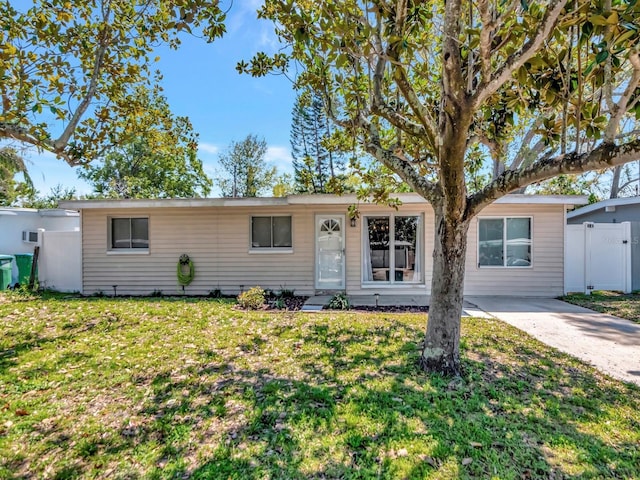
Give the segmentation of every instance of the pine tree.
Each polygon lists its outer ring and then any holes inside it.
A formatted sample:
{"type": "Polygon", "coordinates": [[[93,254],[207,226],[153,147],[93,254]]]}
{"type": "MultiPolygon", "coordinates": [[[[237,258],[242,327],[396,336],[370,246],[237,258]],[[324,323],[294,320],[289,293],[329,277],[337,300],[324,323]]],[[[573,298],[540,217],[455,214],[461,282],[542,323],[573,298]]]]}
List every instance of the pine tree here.
{"type": "Polygon", "coordinates": [[[297,97],[292,113],[291,144],[293,161],[295,190],[299,193],[335,193],[344,189],[342,184],[344,179],[344,163],[340,157],[339,153],[327,147],[331,134],[330,126],[324,108],[323,102],[319,95],[306,92],[297,97]]]}

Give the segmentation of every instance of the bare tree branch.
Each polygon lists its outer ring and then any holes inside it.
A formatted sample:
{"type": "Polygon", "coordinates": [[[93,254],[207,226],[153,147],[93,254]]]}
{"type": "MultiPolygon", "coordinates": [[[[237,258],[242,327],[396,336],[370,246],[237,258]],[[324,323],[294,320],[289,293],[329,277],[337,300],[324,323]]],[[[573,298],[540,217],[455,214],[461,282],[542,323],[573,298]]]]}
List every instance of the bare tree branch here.
{"type": "Polygon", "coordinates": [[[616,145],[612,143],[603,143],[589,152],[583,154],[569,153],[550,158],[544,158],[519,171],[507,170],[483,189],[477,193],[469,197],[465,214],[473,216],[483,208],[497,199],[519,188],[554,177],[561,174],[576,174],[594,170],[609,168],[629,162],[640,159],[640,138],[622,145],[616,145]]]}

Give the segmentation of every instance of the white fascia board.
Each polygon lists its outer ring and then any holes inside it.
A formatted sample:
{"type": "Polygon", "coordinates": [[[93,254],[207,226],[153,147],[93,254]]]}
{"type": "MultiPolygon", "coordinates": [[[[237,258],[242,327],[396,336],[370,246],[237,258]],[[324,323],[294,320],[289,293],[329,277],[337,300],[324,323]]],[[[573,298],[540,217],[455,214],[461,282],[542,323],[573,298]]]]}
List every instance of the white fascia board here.
{"type": "MultiPolygon", "coordinates": [[[[335,195],[333,194],[304,194],[302,195],[290,195],[287,197],[288,204],[295,205],[341,205],[354,204],[358,203],[362,205],[374,204],[366,199],[358,199],[356,194],[335,195]]],[[[414,193],[400,193],[396,194],[391,194],[388,196],[392,199],[396,198],[404,204],[428,203],[428,201],[419,195],[414,193]]]]}
{"type": "Polygon", "coordinates": [[[59,203],[61,207],[75,210],[82,209],[122,209],[145,208],[180,208],[203,207],[223,207],[246,206],[262,206],[287,205],[286,198],[257,198],[207,198],[185,199],[134,199],[122,200],[118,199],[98,200],[79,200],[63,201],[59,203]]]}
{"type": "Polygon", "coordinates": [[[575,205],[586,205],[588,202],[588,197],[584,195],[538,195],[516,194],[509,194],[498,199],[493,203],[502,204],[552,204],[575,205]]]}
{"type": "Polygon", "coordinates": [[[37,209],[18,207],[2,207],[0,210],[0,215],[4,215],[13,216],[23,214],[37,214],[38,210],[37,209]]]}
{"type": "Polygon", "coordinates": [[[43,209],[38,211],[39,215],[43,217],[75,217],[79,216],[79,212],[77,210],[61,209],[43,209]]]}
{"type": "MultiPolygon", "coordinates": [[[[179,208],[202,207],[249,207],[299,205],[330,205],[369,204],[364,200],[359,200],[355,194],[340,195],[326,194],[317,194],[313,195],[291,195],[284,197],[209,198],[183,199],[132,199],[126,200],[116,199],[94,200],[80,200],[60,201],[59,207],[74,210],[85,209],[120,209],[143,208],[179,208]]],[[[586,196],[574,196],[558,195],[554,196],[538,195],[508,195],[499,199],[494,203],[509,204],[547,204],[580,205],[588,203],[586,196]]],[[[427,200],[415,193],[400,193],[389,197],[398,199],[403,204],[428,204],[427,200]]]]}
{"type": "Polygon", "coordinates": [[[572,218],[577,217],[602,209],[604,209],[609,206],[620,206],[629,205],[640,204],[640,197],[627,197],[623,198],[608,199],[589,205],[583,207],[575,210],[567,214],[567,218],[572,218]]]}

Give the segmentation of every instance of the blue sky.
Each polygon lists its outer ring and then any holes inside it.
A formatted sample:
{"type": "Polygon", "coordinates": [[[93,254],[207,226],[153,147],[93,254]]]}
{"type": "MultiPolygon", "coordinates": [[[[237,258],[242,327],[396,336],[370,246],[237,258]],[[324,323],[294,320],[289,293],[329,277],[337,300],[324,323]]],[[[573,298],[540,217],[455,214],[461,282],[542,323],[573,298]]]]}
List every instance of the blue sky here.
{"type": "MultiPolygon", "coordinates": [[[[226,23],[227,34],[209,45],[201,39],[185,36],[181,48],[175,52],[165,47],[158,50],[160,61],[156,64],[164,76],[162,84],[173,112],[178,115],[189,117],[200,136],[199,155],[204,164],[206,173],[215,181],[218,155],[234,140],[241,140],[251,133],[265,138],[268,144],[267,161],[282,171],[291,171],[291,162],[289,137],[292,109],[295,96],[290,80],[282,76],[258,78],[238,74],[235,67],[239,60],[249,60],[257,51],[274,52],[280,48],[270,22],[257,19],[255,13],[261,2],[257,0],[235,0],[229,12],[226,23]]],[[[91,192],[89,185],[77,178],[75,170],[51,154],[33,152],[30,157],[29,171],[37,189],[43,194],[59,183],[67,187],[75,187],[79,194],[91,192]]],[[[215,189],[212,196],[219,195],[215,189]]]]}

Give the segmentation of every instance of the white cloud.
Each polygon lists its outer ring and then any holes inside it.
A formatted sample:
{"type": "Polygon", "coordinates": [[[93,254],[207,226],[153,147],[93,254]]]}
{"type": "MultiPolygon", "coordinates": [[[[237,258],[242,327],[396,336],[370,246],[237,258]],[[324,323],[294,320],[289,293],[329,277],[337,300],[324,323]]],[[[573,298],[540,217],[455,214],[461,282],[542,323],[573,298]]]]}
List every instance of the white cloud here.
{"type": "Polygon", "coordinates": [[[203,142],[198,145],[198,150],[202,153],[206,153],[214,155],[218,154],[220,152],[220,148],[218,145],[210,143],[204,142],[203,142]]]}
{"type": "Polygon", "coordinates": [[[260,34],[258,42],[258,48],[265,48],[271,51],[276,51],[282,46],[279,42],[278,38],[274,31],[274,27],[270,22],[269,24],[261,26],[260,34]]]}
{"type": "Polygon", "coordinates": [[[265,156],[265,160],[278,168],[279,173],[290,172],[292,171],[292,162],[293,160],[289,148],[287,147],[275,145],[267,146],[267,150],[265,156]]]}

